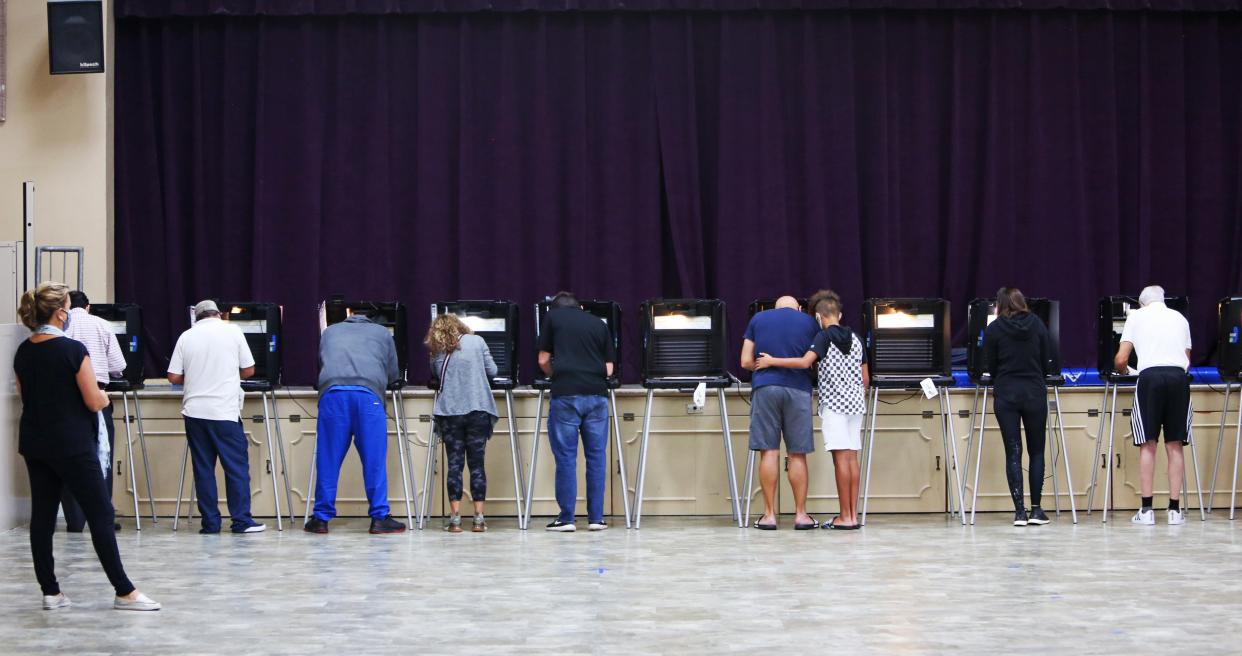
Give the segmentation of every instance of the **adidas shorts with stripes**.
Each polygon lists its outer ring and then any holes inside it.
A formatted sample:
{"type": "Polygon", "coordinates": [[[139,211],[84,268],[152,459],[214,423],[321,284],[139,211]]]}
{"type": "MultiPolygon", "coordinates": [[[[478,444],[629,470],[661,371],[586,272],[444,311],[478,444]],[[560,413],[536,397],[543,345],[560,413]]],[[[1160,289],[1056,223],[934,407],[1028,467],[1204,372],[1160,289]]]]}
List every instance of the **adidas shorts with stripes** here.
{"type": "Polygon", "coordinates": [[[1135,391],[1135,397],[1131,420],[1135,446],[1158,441],[1162,431],[1166,442],[1187,442],[1191,432],[1193,409],[1191,403],[1189,379],[1186,371],[1178,367],[1153,367],[1142,370],[1135,391]]]}

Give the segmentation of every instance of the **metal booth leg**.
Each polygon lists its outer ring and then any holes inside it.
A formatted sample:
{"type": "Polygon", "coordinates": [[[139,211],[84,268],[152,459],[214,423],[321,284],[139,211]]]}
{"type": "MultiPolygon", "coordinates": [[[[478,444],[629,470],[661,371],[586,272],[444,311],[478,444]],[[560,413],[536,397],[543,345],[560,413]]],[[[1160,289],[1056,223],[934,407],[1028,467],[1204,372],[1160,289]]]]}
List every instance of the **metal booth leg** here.
{"type": "Polygon", "coordinates": [[[136,430],[142,455],[148,495],[149,506],[151,513],[152,524],[158,524],[158,519],[153,491],[150,463],[145,436],[145,430],[137,391],[132,391],[133,403],[136,422],[136,430]]]}
{"type": "Polygon", "coordinates": [[[744,526],[749,527],[752,507],[752,496],[754,471],[756,460],[756,451],[748,449],[747,469],[744,484],[743,493],[746,497],[744,517],[744,526]]]}
{"type": "Polygon", "coordinates": [[[406,443],[401,411],[402,402],[399,390],[392,390],[390,394],[392,400],[394,417],[394,429],[398,446],[398,455],[401,462],[401,473],[405,507],[408,527],[414,525],[413,501],[411,497],[411,484],[406,451],[406,443]]]}
{"type": "Polygon", "coordinates": [[[1232,388],[1232,384],[1226,382],[1225,398],[1221,413],[1221,418],[1218,433],[1218,439],[1216,453],[1215,457],[1207,507],[1207,513],[1211,513],[1214,506],[1214,494],[1217,484],[1217,477],[1224,438],[1230,398],[1232,388]]]}
{"type": "Polygon", "coordinates": [[[725,388],[718,388],[718,398],[722,430],[723,445],[725,452],[725,462],[734,522],[740,528],[744,528],[741,512],[734,458],[731,441],[731,432],[727,410],[725,388]]]}
{"type": "Polygon", "coordinates": [[[1108,442],[1107,459],[1105,463],[1105,470],[1104,493],[1102,515],[1102,524],[1107,522],[1111,492],[1112,472],[1113,464],[1116,408],[1119,385],[1113,383],[1109,419],[1108,442]]]}
{"type": "MultiPolygon", "coordinates": [[[[975,432],[978,416],[978,408],[981,392],[981,385],[976,385],[973,395],[972,404],[970,412],[970,420],[967,445],[966,450],[964,470],[968,475],[971,470],[973,445],[975,437],[975,432]]],[[[973,514],[973,501],[972,503],[972,516],[973,514]]]]}
{"type": "Polygon", "coordinates": [[[970,524],[974,526],[977,507],[978,490],[984,440],[984,432],[986,424],[988,388],[984,386],[982,396],[982,404],[980,410],[980,417],[977,423],[978,433],[978,452],[975,458],[974,465],[974,479],[972,493],[972,499],[970,524]]]}
{"type": "MultiPolygon", "coordinates": [[[[1240,450],[1242,450],[1242,404],[1240,402],[1238,412],[1237,428],[1235,435],[1235,454],[1230,499],[1230,509],[1229,518],[1231,521],[1235,519],[1236,499],[1238,482],[1239,462],[1240,450]]],[[[1242,396],[1242,388],[1240,388],[1240,396],[1242,396]]]]}
{"type": "MultiPolygon", "coordinates": [[[[952,485],[952,478],[949,474],[950,464],[947,421],[943,393],[942,389],[937,396],[937,400],[939,404],[939,410],[938,417],[941,423],[942,441],[942,456],[945,469],[946,489],[952,485]]],[[[954,506],[954,496],[951,491],[947,491],[947,512],[950,518],[954,517],[955,513],[954,506]]]]}
{"type": "Polygon", "coordinates": [[[635,530],[641,529],[642,507],[644,496],[644,489],[652,408],[653,402],[654,390],[648,389],[646,397],[646,406],[644,412],[642,435],[640,446],[639,462],[636,477],[635,495],[633,507],[634,518],[632,523],[635,530]]]}
{"type": "Polygon", "coordinates": [[[266,392],[261,392],[261,399],[263,410],[264,427],[267,445],[269,468],[273,489],[273,499],[275,507],[276,522],[278,531],[283,531],[283,521],[278,482],[277,476],[273,434],[271,426],[271,419],[268,404],[268,398],[266,392]]]}
{"type": "Polygon", "coordinates": [[[189,453],[188,438],[183,453],[183,458],[179,481],[178,494],[173,519],[173,530],[177,532],[180,515],[180,512],[184,490],[189,453]]]}
{"type": "Polygon", "coordinates": [[[313,492],[317,481],[316,470],[318,450],[317,445],[318,440],[316,436],[316,442],[313,449],[307,481],[305,495],[306,500],[303,521],[304,524],[309,521],[311,514],[313,492]]]}
{"type": "Polygon", "coordinates": [[[873,386],[871,390],[870,420],[867,438],[866,461],[864,472],[862,510],[860,525],[865,526],[868,511],[869,491],[872,475],[872,466],[879,400],[879,389],[873,386]]]}
{"type": "MultiPolygon", "coordinates": [[[[430,500],[433,494],[433,484],[436,458],[438,453],[439,434],[434,422],[427,441],[427,454],[425,466],[425,475],[423,485],[423,495],[418,522],[418,529],[423,529],[430,512],[430,500]]],[[[433,398],[433,409],[435,406],[435,401],[438,397],[438,391],[433,398]]]]}
{"type": "MultiPolygon", "coordinates": [[[[543,416],[543,400],[546,393],[542,389],[537,392],[537,405],[531,456],[527,476],[525,506],[519,520],[519,529],[524,530],[529,530],[529,524],[532,511],[534,481],[538,458],[543,416]]],[[[624,489],[625,480],[623,476],[623,494],[626,498],[627,515],[626,520],[628,529],[629,520],[628,511],[628,491],[624,489]]]]}
{"type": "Polygon", "coordinates": [[[274,420],[277,451],[280,461],[282,481],[284,486],[286,506],[289,513],[289,522],[292,527],[296,525],[295,511],[293,506],[288,464],[283,434],[277,402],[276,392],[274,390],[270,392],[272,412],[274,416],[274,420]]]}
{"type": "Polygon", "coordinates": [[[405,465],[410,481],[410,489],[414,506],[415,521],[419,520],[418,513],[421,507],[419,503],[418,494],[420,487],[417,480],[413,459],[413,450],[414,444],[410,439],[410,432],[408,426],[408,417],[403,395],[398,405],[402,439],[402,443],[405,448],[405,465]]]}
{"type": "Polygon", "coordinates": [[[1103,448],[1105,425],[1108,407],[1108,397],[1111,384],[1105,380],[1104,393],[1099,412],[1100,421],[1096,439],[1095,452],[1091,467],[1092,475],[1088,493],[1086,514],[1090,515],[1093,511],[1095,491],[1097,487],[1098,475],[1100,467],[1096,465],[1103,453],[1103,448]]]}
{"type": "Polygon", "coordinates": [[[958,513],[962,525],[966,526],[966,519],[964,511],[964,490],[962,473],[959,463],[955,431],[952,424],[952,417],[953,413],[951,401],[949,394],[949,388],[945,387],[942,391],[944,410],[944,419],[947,432],[945,437],[951,447],[952,455],[952,461],[951,465],[953,469],[958,503],[958,513]]]}
{"type": "MultiPolygon", "coordinates": [[[[1192,462],[1196,480],[1196,489],[1201,521],[1206,521],[1206,514],[1202,489],[1199,464],[1197,453],[1196,441],[1193,437],[1192,432],[1192,428],[1188,426],[1188,433],[1187,438],[1190,443],[1190,447],[1192,458],[1192,462]]],[[[1188,490],[1187,477],[1183,471],[1183,499],[1188,496],[1188,490]]]]}
{"type": "Polygon", "coordinates": [[[1070,462],[1061,406],[1061,401],[1059,395],[1059,387],[1053,387],[1056,409],[1058,434],[1061,445],[1062,458],[1065,469],[1066,487],[1067,489],[1072,521],[1076,525],[1078,522],[1070,462]]]}
{"type": "MultiPolygon", "coordinates": [[[[610,389],[610,396],[613,426],[618,462],[618,473],[622,489],[622,496],[625,521],[627,529],[631,527],[631,512],[627,487],[628,483],[628,478],[624,455],[623,442],[616,398],[615,389],[610,389]]],[[[527,486],[528,501],[527,505],[528,511],[527,520],[528,522],[530,505],[529,499],[532,495],[533,482],[527,486]]],[[[529,480],[533,481],[533,455],[532,456],[532,470],[529,480]]]]}
{"type": "Polygon", "coordinates": [[[515,418],[513,412],[513,389],[506,389],[505,394],[507,419],[512,453],[512,462],[514,482],[516,514],[520,527],[523,520],[524,509],[523,505],[521,452],[517,439],[517,432],[515,418]]]}
{"type": "Polygon", "coordinates": [[[1046,415],[1045,442],[1045,456],[1046,466],[1048,460],[1051,459],[1051,466],[1046,468],[1051,474],[1055,514],[1059,516],[1061,511],[1060,506],[1058,479],[1056,471],[1056,445],[1054,419],[1059,418],[1059,409],[1055,415],[1049,406],[1046,415]]]}
{"type": "MultiPolygon", "coordinates": [[[[130,425],[130,412],[127,392],[122,392],[125,429],[125,435],[130,483],[133,494],[134,515],[136,523],[136,530],[141,530],[141,521],[139,507],[139,493],[137,485],[136,472],[132,439],[132,433],[130,425]]],[[[111,456],[114,463],[116,456],[111,456]]]]}

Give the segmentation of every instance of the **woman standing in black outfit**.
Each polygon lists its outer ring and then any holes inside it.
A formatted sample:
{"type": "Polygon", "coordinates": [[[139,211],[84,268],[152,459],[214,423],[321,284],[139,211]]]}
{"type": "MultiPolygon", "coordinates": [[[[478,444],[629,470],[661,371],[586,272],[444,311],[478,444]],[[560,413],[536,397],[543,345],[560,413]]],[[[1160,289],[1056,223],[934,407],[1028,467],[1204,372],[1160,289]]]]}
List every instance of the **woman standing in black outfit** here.
{"type": "Polygon", "coordinates": [[[1049,519],[1040,506],[1045,467],[1044,458],[1045,432],[1048,408],[1045,376],[1054,361],[1049,333],[1043,321],[1030,312],[1023,295],[1017,288],[1003,287],[998,292],[996,299],[997,319],[986,328],[984,335],[985,362],[992,377],[994,396],[994,410],[1002,435],[1006,456],[1006,476],[1015,508],[1014,525],[1047,524],[1049,519]],[[1026,428],[1031,504],[1030,514],[1025,510],[1021,466],[1022,454],[1020,423],[1026,428]]]}
{"type": "Polygon", "coordinates": [[[19,451],[27,463],[32,499],[30,538],[35,572],[43,594],[43,608],[49,610],[70,606],[70,601],[61,591],[54,573],[53,538],[62,489],[67,487],[78,501],[87,518],[94,548],[116,593],[113,607],[119,610],[159,610],[161,605],[139,592],[125,575],[113,529],[114,511],[106,489],[98,445],[99,421],[97,412],[109,403],[105,394],[99,389],[85,346],[66,337],[63,331],[69,320],[69,288],[63,284],[47,282],[22,296],[19,309],[20,321],[32,330],[32,336],[17,348],[14,365],[22,407],[19,434],[19,451]]]}

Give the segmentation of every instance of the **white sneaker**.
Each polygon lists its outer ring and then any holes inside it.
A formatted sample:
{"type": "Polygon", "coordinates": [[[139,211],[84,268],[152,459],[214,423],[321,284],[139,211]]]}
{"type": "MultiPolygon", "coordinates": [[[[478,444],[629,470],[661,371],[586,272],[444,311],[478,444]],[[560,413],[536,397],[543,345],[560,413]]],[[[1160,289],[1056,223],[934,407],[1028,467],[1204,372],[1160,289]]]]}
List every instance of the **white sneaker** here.
{"type": "Polygon", "coordinates": [[[114,600],[114,609],[118,610],[139,611],[157,611],[161,609],[161,604],[151,599],[144,594],[140,592],[137,599],[133,600],[128,600],[118,596],[114,600]]]}
{"type": "Polygon", "coordinates": [[[1178,510],[1173,510],[1171,509],[1167,511],[1167,523],[1170,525],[1181,525],[1185,523],[1184,514],[1178,510]]]}
{"type": "Polygon", "coordinates": [[[1154,511],[1150,509],[1141,509],[1131,518],[1131,523],[1141,525],[1156,525],[1154,511]]]}
{"type": "Polygon", "coordinates": [[[602,520],[598,522],[588,523],[588,531],[599,531],[608,530],[608,524],[602,520]]]}
{"type": "Polygon", "coordinates": [[[575,524],[562,522],[559,520],[554,520],[554,521],[546,525],[545,530],[553,532],[575,532],[576,528],[575,524]]]}
{"type": "Polygon", "coordinates": [[[69,598],[62,593],[52,596],[42,596],[42,606],[44,610],[53,610],[61,608],[65,608],[71,606],[71,602],[69,598]]]}
{"type": "Polygon", "coordinates": [[[265,524],[257,523],[256,524],[248,526],[241,530],[234,530],[233,533],[240,533],[245,534],[265,532],[266,528],[265,524]]]}

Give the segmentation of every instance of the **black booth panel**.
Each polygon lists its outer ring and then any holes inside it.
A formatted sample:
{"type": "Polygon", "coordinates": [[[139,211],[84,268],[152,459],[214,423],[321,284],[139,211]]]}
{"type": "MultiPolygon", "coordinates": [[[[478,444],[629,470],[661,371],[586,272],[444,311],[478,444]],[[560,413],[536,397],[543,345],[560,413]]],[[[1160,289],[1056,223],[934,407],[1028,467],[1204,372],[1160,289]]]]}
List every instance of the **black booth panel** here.
{"type": "MultiPolygon", "coordinates": [[[[1138,309],[1140,305],[1137,296],[1114,295],[1100,299],[1097,311],[1097,370],[1102,376],[1114,369],[1114,358],[1120,346],[1120,334],[1126,317],[1125,308],[1138,309]]],[[[1165,305],[1188,317],[1189,301],[1188,297],[1166,297],[1165,305]]],[[[1129,363],[1130,367],[1137,367],[1137,353],[1132,351],[1129,363]]]]}
{"type": "Polygon", "coordinates": [[[135,304],[120,303],[116,304],[90,304],[91,314],[113,324],[113,332],[117,339],[127,364],[121,378],[133,385],[141,385],[144,381],[145,342],[143,335],[142,308],[135,304]]]}
{"type": "Polygon", "coordinates": [[[1218,301],[1218,320],[1217,369],[1223,380],[1236,381],[1242,378],[1242,297],[1228,297],[1218,301]]]}

